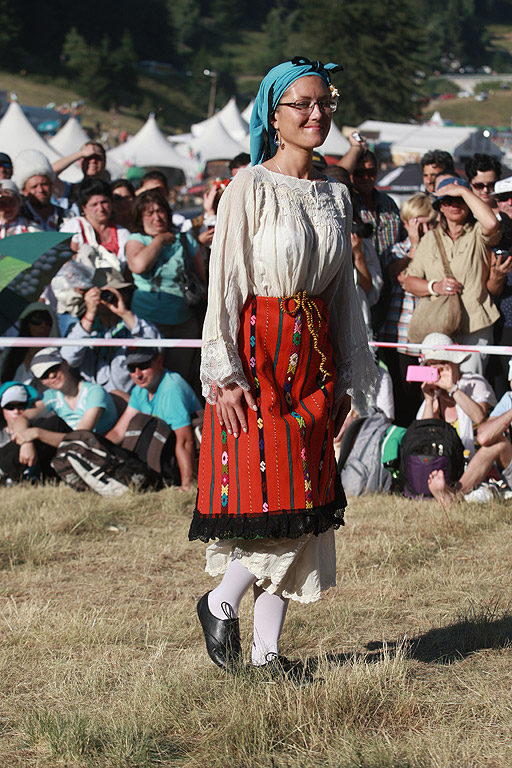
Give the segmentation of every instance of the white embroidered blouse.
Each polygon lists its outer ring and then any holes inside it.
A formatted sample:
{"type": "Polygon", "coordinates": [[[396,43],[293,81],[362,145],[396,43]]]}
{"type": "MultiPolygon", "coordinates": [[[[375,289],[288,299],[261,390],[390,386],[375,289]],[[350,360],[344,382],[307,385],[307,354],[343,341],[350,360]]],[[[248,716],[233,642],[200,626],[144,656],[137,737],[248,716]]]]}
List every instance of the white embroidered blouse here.
{"type": "Polygon", "coordinates": [[[354,388],[369,392],[375,385],[376,372],[354,283],[350,240],[352,205],[345,185],[331,179],[310,181],[275,173],[259,165],[238,172],[221,198],[210,260],[208,307],[203,329],[201,375],[204,396],[211,404],[215,403],[216,387],[236,383],[246,390],[250,389],[239,357],[237,340],[241,311],[249,295],[274,297],[289,296],[305,290],[309,295],[321,297],[329,308],[332,339],[336,357],[335,401],[354,388]]]}

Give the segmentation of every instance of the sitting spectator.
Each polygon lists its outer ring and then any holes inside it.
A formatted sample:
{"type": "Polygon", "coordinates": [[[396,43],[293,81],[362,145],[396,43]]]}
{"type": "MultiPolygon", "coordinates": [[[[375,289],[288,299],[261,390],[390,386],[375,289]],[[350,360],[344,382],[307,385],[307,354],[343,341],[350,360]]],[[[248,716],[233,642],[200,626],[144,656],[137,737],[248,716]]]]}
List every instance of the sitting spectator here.
{"type": "MultiPolygon", "coordinates": [[[[33,375],[30,367],[32,359],[40,347],[9,347],[3,349],[0,361],[0,382],[4,383],[9,380],[13,380],[23,384],[33,386],[39,395],[44,391],[41,384],[33,375]]],[[[19,330],[18,336],[39,338],[56,337],[60,335],[58,321],[56,316],[49,306],[41,302],[34,302],[27,305],[20,315],[17,322],[19,330]]]]}
{"type": "Polygon", "coordinates": [[[453,488],[447,484],[443,472],[437,471],[433,472],[429,479],[429,487],[433,496],[445,507],[453,501],[464,497],[469,501],[489,501],[492,497],[491,490],[480,485],[488,475],[494,463],[498,465],[508,488],[512,490],[512,446],[509,429],[512,424],[512,391],[504,395],[491,413],[489,419],[478,426],[477,439],[481,446],[469,463],[457,486],[453,488]]]}
{"type": "Polygon", "coordinates": [[[133,216],[134,202],[136,198],[135,190],[131,182],[125,179],[119,179],[111,184],[113,211],[113,219],[116,225],[126,228],[131,232],[133,231],[133,216]]]}
{"type": "Polygon", "coordinates": [[[0,180],[0,239],[10,236],[30,232],[36,232],[41,229],[21,214],[22,199],[17,186],[12,180],[0,180]]]}
{"type": "Polygon", "coordinates": [[[100,386],[94,383],[82,381],[73,374],[57,348],[49,347],[40,350],[32,359],[31,370],[35,377],[41,381],[45,388],[42,398],[17,419],[14,425],[14,440],[20,445],[32,443],[36,440],[57,448],[66,433],[34,425],[33,420],[49,412],[55,413],[72,430],[88,430],[103,435],[114,426],[117,420],[117,409],[111,396],[100,386]]]}
{"type": "MultiPolygon", "coordinates": [[[[166,202],[170,206],[170,200],[171,192],[166,175],[161,170],[153,169],[145,173],[142,178],[141,183],[136,192],[137,196],[149,191],[160,191],[166,202]]],[[[180,231],[189,231],[191,227],[190,219],[174,211],[172,213],[172,222],[174,227],[180,231]]]]}
{"type": "MultiPolygon", "coordinates": [[[[27,409],[33,406],[37,398],[37,392],[31,387],[15,381],[7,381],[0,388],[0,408],[1,412],[0,427],[0,481],[9,484],[23,479],[34,480],[43,480],[49,477],[56,477],[50,464],[56,449],[37,440],[19,445],[13,440],[15,426],[15,422],[24,415],[27,409]]],[[[67,426],[54,414],[46,419],[35,419],[34,425],[42,424],[48,429],[67,431],[67,426]]]]}
{"type": "MultiPolygon", "coordinates": [[[[440,226],[435,230],[426,233],[417,247],[414,258],[407,268],[404,284],[404,288],[418,297],[459,294],[462,311],[462,324],[455,340],[461,344],[485,346],[493,341],[493,324],[500,315],[490,296],[496,289],[496,279],[492,272],[488,248],[498,242],[500,237],[500,225],[490,208],[472,192],[468,182],[456,177],[437,178],[435,209],[440,210],[440,226]],[[438,232],[454,277],[446,276],[436,237],[438,232]]],[[[465,371],[482,373],[486,356],[474,352],[464,365],[465,371]]]]}
{"type": "Polygon", "coordinates": [[[3,152],[0,152],[0,180],[7,179],[11,179],[13,174],[13,165],[10,156],[3,152]]]}
{"type": "MultiPolygon", "coordinates": [[[[181,338],[194,339],[200,337],[200,323],[193,309],[187,305],[179,281],[179,270],[184,268],[185,263],[197,263],[197,243],[190,234],[175,234],[173,230],[171,209],[158,190],[150,190],[137,197],[135,205],[135,234],[131,235],[126,247],[127,263],[133,275],[136,288],[132,301],[131,309],[138,316],[154,324],[165,338],[181,338]]],[[[195,349],[168,349],[165,354],[165,367],[179,373],[190,383],[195,357],[195,349]]]]}
{"type": "MultiPolygon", "coordinates": [[[[409,322],[418,299],[403,288],[404,272],[415,255],[416,249],[423,235],[436,226],[436,215],[429,197],[421,192],[404,201],[401,210],[401,219],[408,234],[405,240],[390,247],[383,253],[383,260],[390,286],[390,302],[387,316],[378,336],[379,340],[386,342],[402,342],[407,343],[409,322]]],[[[407,347],[400,348],[381,348],[379,354],[387,366],[393,381],[393,388],[396,411],[396,424],[406,427],[412,422],[421,401],[421,392],[417,383],[405,381],[407,366],[416,363],[416,356],[407,354],[407,347]]]]}
{"type": "MultiPolygon", "coordinates": [[[[96,141],[89,141],[78,151],[68,156],[61,158],[53,163],[52,167],[57,177],[72,164],[76,162],[80,162],[80,168],[83,174],[83,180],[90,179],[100,179],[110,183],[110,176],[106,169],[106,154],[103,145],[96,141]]],[[[79,209],[77,205],[79,198],[80,184],[70,184],[57,178],[55,185],[54,201],[65,208],[71,208],[75,214],[79,215],[79,209]]]]}
{"type": "MultiPolygon", "coordinates": [[[[160,334],[156,327],[147,321],[138,317],[131,311],[130,307],[133,284],[125,281],[115,272],[100,269],[95,275],[95,285],[84,294],[86,312],[77,323],[69,329],[68,338],[80,339],[96,337],[109,339],[160,338],[160,334]]],[[[134,385],[126,365],[126,347],[98,348],[80,346],[74,347],[62,347],[62,356],[69,364],[71,368],[78,368],[84,380],[94,382],[102,386],[107,391],[128,401],[129,393],[134,385]]]]}
{"type": "Polygon", "coordinates": [[[444,334],[431,332],[424,340],[425,350],[423,356],[422,364],[434,367],[438,372],[438,379],[433,383],[424,382],[421,387],[425,399],[418,411],[417,420],[436,418],[441,419],[452,425],[458,433],[467,455],[472,457],[475,452],[475,443],[474,426],[480,424],[486,419],[490,409],[496,405],[496,399],[492,389],[484,377],[475,373],[465,373],[461,375],[460,366],[468,358],[470,353],[437,349],[428,349],[428,345],[439,346],[448,346],[453,345],[452,339],[444,334]]]}
{"type": "Polygon", "coordinates": [[[420,163],[422,168],[423,183],[426,193],[430,195],[434,194],[436,178],[441,174],[455,175],[455,168],[453,158],[449,152],[442,150],[430,150],[421,159],[420,163]]]}
{"type": "Polygon", "coordinates": [[[23,192],[25,199],[22,210],[25,217],[42,231],[55,231],[60,229],[64,221],[73,215],[70,211],[59,206],[52,204],[51,200],[53,183],[55,178],[55,174],[48,160],[44,154],[36,150],[24,150],[17,155],[15,162],[15,180],[18,187],[23,192]]]}
{"type": "Polygon", "coordinates": [[[479,153],[475,153],[465,164],[465,170],[466,176],[471,186],[472,191],[490,207],[495,208],[496,204],[493,195],[496,182],[500,179],[501,173],[501,162],[495,157],[487,154],[479,153]]]}
{"type": "MultiPolygon", "coordinates": [[[[496,201],[495,213],[502,226],[502,235],[500,240],[493,249],[491,268],[495,272],[496,286],[493,296],[500,312],[500,317],[494,327],[494,345],[512,346],[512,176],[496,182],[492,199],[496,201]]],[[[487,376],[491,381],[498,398],[502,397],[509,388],[508,363],[506,356],[494,355],[490,359],[487,371],[487,376]]]]}
{"type": "Polygon", "coordinates": [[[190,490],[195,470],[195,446],[192,425],[192,416],[201,409],[199,401],[191,388],[179,374],[164,369],[162,357],[158,350],[145,348],[133,348],[128,350],[126,357],[127,366],[135,386],[132,391],[128,406],[117,423],[106,435],[107,439],[118,445],[122,442],[131,420],[139,412],[155,416],[167,423],[174,432],[176,440],[175,451],[180,473],[182,490],[190,490]]]}
{"type": "Polygon", "coordinates": [[[109,184],[100,179],[87,179],[80,185],[79,200],[82,216],[70,219],[61,227],[61,231],[72,233],[71,247],[74,252],[78,253],[83,245],[89,246],[88,253],[93,250],[94,254],[93,263],[96,268],[112,268],[120,271],[125,263],[125,245],[131,233],[125,228],[113,223],[112,194],[109,184]]]}

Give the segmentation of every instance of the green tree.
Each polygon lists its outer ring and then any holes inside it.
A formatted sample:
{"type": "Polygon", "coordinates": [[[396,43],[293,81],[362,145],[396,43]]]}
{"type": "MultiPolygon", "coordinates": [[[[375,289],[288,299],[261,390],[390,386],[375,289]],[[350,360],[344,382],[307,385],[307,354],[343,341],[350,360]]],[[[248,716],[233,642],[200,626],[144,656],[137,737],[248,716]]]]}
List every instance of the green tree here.
{"type": "Polygon", "coordinates": [[[333,61],[342,65],[345,71],[335,74],[334,79],[341,95],[337,118],[345,123],[357,123],[366,118],[401,120],[411,117],[414,111],[411,96],[416,91],[415,72],[423,63],[424,35],[417,20],[417,0],[317,0],[313,6],[308,0],[301,0],[301,29],[293,38],[297,55],[303,55],[326,62],[333,61]]]}

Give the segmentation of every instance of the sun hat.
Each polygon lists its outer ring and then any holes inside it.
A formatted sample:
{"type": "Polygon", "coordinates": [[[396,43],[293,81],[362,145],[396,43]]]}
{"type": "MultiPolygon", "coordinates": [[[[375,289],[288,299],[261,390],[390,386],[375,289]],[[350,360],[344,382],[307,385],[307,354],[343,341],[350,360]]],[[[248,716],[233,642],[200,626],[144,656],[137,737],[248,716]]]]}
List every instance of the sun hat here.
{"type": "Polygon", "coordinates": [[[35,389],[31,387],[15,381],[7,381],[0,388],[0,407],[3,408],[8,404],[12,402],[17,402],[26,404],[30,406],[37,398],[37,393],[35,389]]]}
{"type": "Polygon", "coordinates": [[[423,339],[421,352],[423,356],[421,364],[428,364],[431,360],[451,362],[455,364],[460,364],[470,358],[471,353],[463,351],[452,351],[441,349],[427,348],[433,346],[439,347],[444,346],[455,346],[453,341],[448,335],[441,333],[435,332],[429,334],[423,339]]]}
{"type": "Polygon", "coordinates": [[[435,194],[437,198],[432,201],[433,208],[439,211],[443,202],[457,195],[450,194],[448,195],[439,193],[445,187],[453,184],[470,189],[471,189],[470,183],[461,178],[451,176],[443,179],[437,186],[435,194]]]}
{"type": "Polygon", "coordinates": [[[8,192],[17,197],[21,198],[19,190],[15,182],[10,179],[0,179],[0,192],[8,192]]]}
{"type": "Polygon", "coordinates": [[[34,176],[45,176],[51,183],[55,178],[55,174],[50,163],[45,155],[40,151],[31,149],[27,149],[20,152],[16,157],[14,163],[14,180],[21,191],[30,177],[34,176]]]}
{"type": "Polygon", "coordinates": [[[63,363],[64,361],[57,347],[46,347],[37,352],[32,359],[30,370],[37,379],[40,379],[52,368],[63,363]]]}
{"type": "Polygon", "coordinates": [[[271,124],[271,120],[275,110],[281,98],[290,85],[300,78],[311,75],[321,77],[327,85],[331,86],[331,74],[343,68],[335,63],[324,64],[320,61],[311,61],[304,57],[296,57],[290,61],[283,62],[270,70],[262,81],[253,108],[250,121],[250,144],[251,164],[256,165],[263,162],[266,147],[265,135],[266,133],[271,158],[278,148],[274,145],[275,131],[271,124]]]}
{"type": "Polygon", "coordinates": [[[124,279],[119,271],[106,268],[98,268],[95,272],[93,280],[95,286],[101,289],[113,288],[117,290],[130,287],[134,287],[133,283],[124,279]]]}
{"type": "Polygon", "coordinates": [[[494,191],[490,196],[495,196],[507,192],[512,192],[512,176],[500,180],[495,183],[494,191]]]}

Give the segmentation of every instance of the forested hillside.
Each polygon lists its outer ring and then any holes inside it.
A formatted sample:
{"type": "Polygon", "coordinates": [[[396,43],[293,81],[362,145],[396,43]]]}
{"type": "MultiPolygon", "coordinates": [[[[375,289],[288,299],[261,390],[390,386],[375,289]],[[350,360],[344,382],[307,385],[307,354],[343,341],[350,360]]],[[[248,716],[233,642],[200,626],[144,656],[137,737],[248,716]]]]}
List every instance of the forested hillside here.
{"type": "Polygon", "coordinates": [[[71,4],[66,0],[51,0],[51,15],[46,4],[32,0],[19,4],[0,0],[0,67],[15,72],[21,71],[69,84],[85,98],[102,107],[141,104],[145,93],[140,87],[141,62],[149,60],[165,64],[159,79],[167,81],[169,86],[186,94],[189,117],[203,116],[211,80],[202,73],[205,68],[218,73],[218,102],[236,92],[250,99],[262,73],[285,57],[299,54],[342,63],[345,71],[336,78],[344,101],[344,120],[353,123],[364,117],[405,119],[414,115],[416,107],[414,96],[421,87],[422,73],[447,70],[454,60],[474,66],[487,65],[504,71],[510,69],[510,56],[496,48],[487,30],[489,23],[510,23],[510,0],[314,0],[154,0],[124,0],[123,4],[90,0],[85,4],[71,4]]]}

